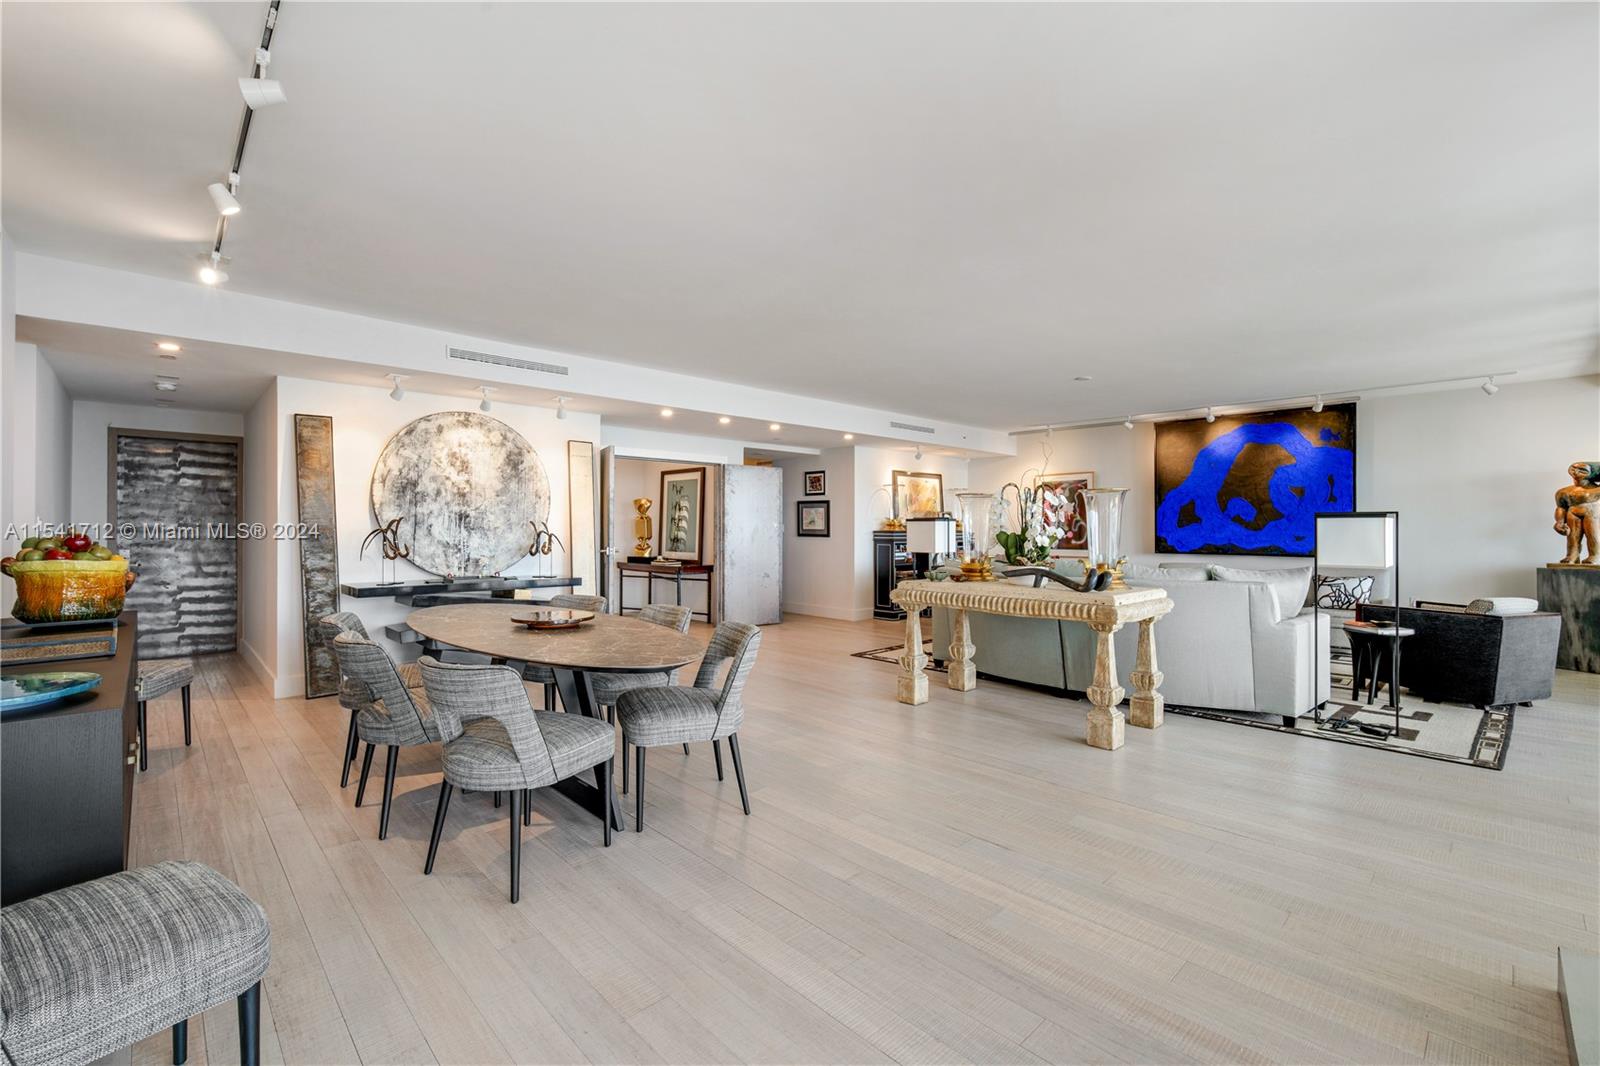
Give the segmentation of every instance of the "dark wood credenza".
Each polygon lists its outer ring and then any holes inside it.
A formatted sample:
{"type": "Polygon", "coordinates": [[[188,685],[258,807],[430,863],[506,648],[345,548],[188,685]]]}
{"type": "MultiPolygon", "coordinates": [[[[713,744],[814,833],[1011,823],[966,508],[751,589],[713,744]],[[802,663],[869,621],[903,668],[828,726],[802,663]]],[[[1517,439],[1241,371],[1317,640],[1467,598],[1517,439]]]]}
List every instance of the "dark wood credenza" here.
{"type": "Polygon", "coordinates": [[[49,709],[9,717],[0,723],[0,903],[5,905],[126,869],[137,751],[135,684],[137,669],[137,612],[121,614],[116,651],[112,656],[5,668],[8,675],[65,670],[94,671],[104,677],[98,688],[49,709]]]}

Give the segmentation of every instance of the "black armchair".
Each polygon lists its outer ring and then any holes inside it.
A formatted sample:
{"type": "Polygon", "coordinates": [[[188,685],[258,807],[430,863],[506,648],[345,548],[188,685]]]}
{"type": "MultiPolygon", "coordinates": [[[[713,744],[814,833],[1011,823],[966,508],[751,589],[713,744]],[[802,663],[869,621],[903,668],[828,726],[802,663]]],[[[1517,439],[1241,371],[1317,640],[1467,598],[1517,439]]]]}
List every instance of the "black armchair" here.
{"type": "Polygon", "coordinates": [[[1394,622],[1416,631],[1405,641],[1401,661],[1401,684],[1425,700],[1463,702],[1479,707],[1525,704],[1551,696],[1562,618],[1548,611],[1514,615],[1469,614],[1458,610],[1361,605],[1357,616],[1378,623],[1394,622]]]}

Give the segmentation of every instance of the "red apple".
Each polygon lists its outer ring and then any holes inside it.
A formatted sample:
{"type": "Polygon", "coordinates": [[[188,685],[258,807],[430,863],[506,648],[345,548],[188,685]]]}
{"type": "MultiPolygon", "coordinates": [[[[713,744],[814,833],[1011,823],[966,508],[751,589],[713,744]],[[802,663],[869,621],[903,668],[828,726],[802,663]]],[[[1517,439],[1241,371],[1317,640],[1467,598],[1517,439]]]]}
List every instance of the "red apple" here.
{"type": "Polygon", "coordinates": [[[72,552],[60,549],[51,549],[45,553],[45,560],[69,560],[73,558],[72,552]]]}
{"type": "Polygon", "coordinates": [[[92,544],[91,538],[82,533],[74,532],[63,539],[63,547],[67,550],[74,553],[88,551],[92,544]]]}

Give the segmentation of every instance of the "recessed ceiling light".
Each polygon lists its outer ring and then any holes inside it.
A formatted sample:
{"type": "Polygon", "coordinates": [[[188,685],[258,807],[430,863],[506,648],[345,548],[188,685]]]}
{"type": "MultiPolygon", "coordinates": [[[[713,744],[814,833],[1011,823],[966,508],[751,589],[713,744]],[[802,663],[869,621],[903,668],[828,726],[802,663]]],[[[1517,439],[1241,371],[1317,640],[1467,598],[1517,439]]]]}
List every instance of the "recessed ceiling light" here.
{"type": "Polygon", "coordinates": [[[720,416],[718,420],[719,424],[726,425],[731,423],[731,418],[728,416],[720,416]]]}
{"type": "Polygon", "coordinates": [[[1085,382],[1092,381],[1093,377],[1089,375],[1076,375],[1073,380],[1080,382],[1085,382]]]}
{"type": "Polygon", "coordinates": [[[854,433],[843,433],[843,440],[849,441],[854,439],[854,433]]]}
{"type": "Polygon", "coordinates": [[[175,353],[181,351],[181,346],[177,343],[169,341],[162,341],[157,343],[157,347],[162,351],[175,353]]]}
{"type": "Polygon", "coordinates": [[[174,392],[178,390],[178,384],[176,381],[162,380],[156,380],[155,385],[156,389],[163,392],[174,392]]]}
{"type": "Polygon", "coordinates": [[[673,409],[669,408],[662,408],[660,411],[660,416],[664,418],[669,418],[673,417],[674,413],[673,409]]]}
{"type": "Polygon", "coordinates": [[[781,431],[782,427],[779,423],[774,422],[769,424],[769,431],[773,432],[777,432],[781,431]]]}

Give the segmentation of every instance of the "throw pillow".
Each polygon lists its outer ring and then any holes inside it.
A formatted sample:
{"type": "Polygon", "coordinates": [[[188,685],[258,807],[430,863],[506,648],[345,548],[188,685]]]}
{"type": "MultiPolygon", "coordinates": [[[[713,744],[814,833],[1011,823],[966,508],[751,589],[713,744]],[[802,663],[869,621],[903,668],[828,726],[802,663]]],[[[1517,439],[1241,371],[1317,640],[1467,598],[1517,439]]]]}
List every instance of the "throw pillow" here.
{"type": "Polygon", "coordinates": [[[1467,605],[1465,613],[1471,614],[1512,615],[1533,613],[1538,610],[1538,601],[1533,599],[1517,597],[1477,598],[1467,605]]]}
{"type": "Polygon", "coordinates": [[[1170,580],[1187,581],[1207,581],[1212,579],[1208,566],[1203,565],[1162,563],[1160,567],[1162,575],[1170,580]]]}
{"type": "Polygon", "coordinates": [[[1213,579],[1225,581],[1266,583],[1272,592],[1278,609],[1278,620],[1291,618],[1298,614],[1303,606],[1311,580],[1313,568],[1309,566],[1268,570],[1249,570],[1213,565],[1210,569],[1213,579]]]}
{"type": "Polygon", "coordinates": [[[1129,562],[1122,565],[1122,572],[1124,579],[1129,581],[1154,582],[1160,580],[1163,572],[1156,567],[1129,562]]]}
{"type": "Polygon", "coordinates": [[[1316,605],[1323,610],[1353,610],[1357,605],[1369,603],[1375,579],[1372,575],[1357,576],[1338,577],[1320,576],[1317,580],[1315,599],[1316,605]]]}

